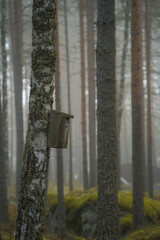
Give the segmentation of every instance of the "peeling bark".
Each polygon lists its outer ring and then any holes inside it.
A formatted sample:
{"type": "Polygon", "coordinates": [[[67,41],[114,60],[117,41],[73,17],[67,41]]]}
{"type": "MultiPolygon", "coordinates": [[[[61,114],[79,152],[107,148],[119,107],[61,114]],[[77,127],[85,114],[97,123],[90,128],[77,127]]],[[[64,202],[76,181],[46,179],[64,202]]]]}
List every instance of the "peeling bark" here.
{"type": "Polygon", "coordinates": [[[31,86],[29,105],[29,120],[23,162],[23,168],[21,178],[21,189],[18,207],[18,215],[16,223],[16,233],[15,237],[17,240],[24,239],[22,240],[35,239],[42,240],[46,194],[48,169],[49,153],[49,149],[47,146],[49,114],[52,108],[53,98],[53,75],[55,71],[55,48],[54,44],[55,42],[54,37],[55,25],[56,5],[55,0],[33,0],[33,13],[32,22],[33,26],[32,35],[32,63],[31,86]]]}

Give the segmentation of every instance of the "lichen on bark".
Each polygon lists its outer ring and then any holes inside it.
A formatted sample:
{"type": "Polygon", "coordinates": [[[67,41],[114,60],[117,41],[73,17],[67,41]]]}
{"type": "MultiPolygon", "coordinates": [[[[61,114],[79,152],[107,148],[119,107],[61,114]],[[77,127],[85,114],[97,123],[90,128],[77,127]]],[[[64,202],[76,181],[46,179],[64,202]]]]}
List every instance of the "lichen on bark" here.
{"type": "Polygon", "coordinates": [[[31,88],[29,104],[29,117],[28,128],[25,147],[23,161],[23,166],[21,178],[21,189],[18,207],[18,215],[16,223],[16,231],[15,238],[18,239],[29,240],[36,239],[40,240],[42,237],[44,218],[44,214],[46,197],[49,151],[47,144],[49,116],[50,110],[52,109],[53,97],[53,75],[55,71],[55,24],[56,4],[54,0],[33,0],[33,13],[32,22],[33,26],[32,33],[32,63],[31,84],[31,88]]]}

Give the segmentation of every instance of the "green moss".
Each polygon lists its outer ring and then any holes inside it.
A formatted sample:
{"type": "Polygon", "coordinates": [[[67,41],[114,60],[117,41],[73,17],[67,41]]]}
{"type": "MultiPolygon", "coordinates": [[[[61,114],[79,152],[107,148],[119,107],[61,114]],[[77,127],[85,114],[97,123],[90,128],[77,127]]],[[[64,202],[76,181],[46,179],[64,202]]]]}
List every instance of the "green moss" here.
{"type": "Polygon", "coordinates": [[[132,214],[126,214],[125,216],[121,218],[120,223],[120,227],[122,235],[123,235],[127,232],[131,231],[132,229],[132,214]]]}
{"type": "Polygon", "coordinates": [[[118,195],[118,204],[121,211],[129,212],[130,214],[132,211],[132,205],[133,207],[132,199],[132,193],[130,192],[126,192],[120,191],[118,195]]]}
{"type": "MultiPolygon", "coordinates": [[[[82,234],[82,221],[81,216],[82,212],[86,207],[91,206],[95,208],[96,208],[97,196],[96,188],[92,188],[94,189],[90,189],[87,191],[74,191],[70,192],[66,195],[64,199],[65,203],[67,229],[75,232],[79,234],[82,234]]],[[[126,192],[120,191],[119,193],[119,197],[118,202],[120,210],[120,225],[122,236],[123,236],[128,232],[132,230],[132,204],[133,206],[132,199],[132,193],[130,192],[126,192]]],[[[157,223],[160,219],[160,202],[155,200],[150,199],[146,194],[144,198],[144,213],[146,221],[146,223],[150,223],[153,224],[157,223]]],[[[49,195],[48,198],[50,209],[54,210],[57,205],[57,200],[56,195],[49,195]]],[[[141,234],[141,232],[138,233],[141,234]]]]}
{"type": "Polygon", "coordinates": [[[128,240],[159,240],[160,238],[160,230],[159,226],[151,226],[153,227],[148,227],[138,231],[136,231],[132,233],[125,238],[123,239],[128,240]]]}
{"type": "Polygon", "coordinates": [[[155,223],[159,220],[160,216],[160,202],[149,198],[147,197],[145,197],[144,200],[144,214],[146,218],[147,216],[148,220],[149,220],[153,223],[155,223]]]}

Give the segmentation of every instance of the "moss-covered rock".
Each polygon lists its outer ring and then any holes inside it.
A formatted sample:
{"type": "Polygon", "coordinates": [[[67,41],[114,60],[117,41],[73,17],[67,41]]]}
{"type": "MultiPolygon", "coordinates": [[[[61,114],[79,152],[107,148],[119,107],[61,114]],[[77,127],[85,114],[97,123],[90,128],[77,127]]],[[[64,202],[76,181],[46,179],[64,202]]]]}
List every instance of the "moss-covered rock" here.
{"type": "MultiPolygon", "coordinates": [[[[96,206],[97,196],[96,187],[87,191],[73,191],[67,194],[64,199],[65,202],[66,220],[67,229],[74,232],[79,235],[85,237],[85,239],[94,239],[96,232],[96,206]]],[[[119,197],[118,202],[120,211],[119,212],[120,216],[120,220],[121,236],[125,236],[129,232],[131,232],[132,228],[132,205],[133,207],[132,198],[132,192],[124,192],[120,191],[118,197],[119,197]]],[[[159,223],[160,217],[160,202],[155,200],[150,199],[146,194],[144,197],[144,210],[145,220],[146,224],[155,224],[159,223]]],[[[52,229],[55,228],[53,232],[56,232],[57,226],[57,198],[55,194],[52,200],[52,195],[49,195],[48,199],[49,199],[50,210],[49,213],[50,218],[52,221],[50,225],[52,229]]]]}
{"type": "Polygon", "coordinates": [[[145,197],[144,200],[144,215],[147,219],[153,223],[156,223],[160,218],[160,202],[149,198],[150,197],[145,197]]]}

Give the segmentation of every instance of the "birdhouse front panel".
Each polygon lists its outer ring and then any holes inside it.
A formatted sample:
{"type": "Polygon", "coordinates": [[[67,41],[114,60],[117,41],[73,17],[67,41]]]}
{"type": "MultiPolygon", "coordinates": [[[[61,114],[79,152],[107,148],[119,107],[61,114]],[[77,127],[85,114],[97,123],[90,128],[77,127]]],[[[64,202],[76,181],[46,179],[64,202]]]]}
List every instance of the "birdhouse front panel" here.
{"type": "Polygon", "coordinates": [[[50,114],[49,132],[48,139],[48,146],[52,148],[67,148],[68,139],[69,127],[69,122],[70,118],[73,118],[73,115],[71,115],[61,112],[54,110],[52,110],[50,114]]]}

